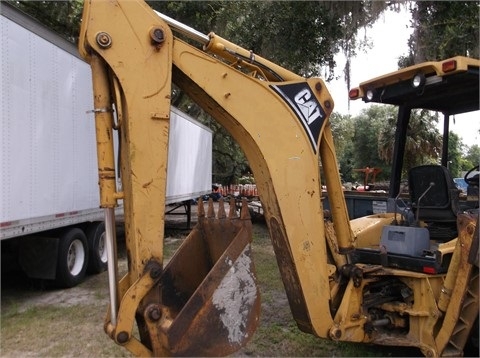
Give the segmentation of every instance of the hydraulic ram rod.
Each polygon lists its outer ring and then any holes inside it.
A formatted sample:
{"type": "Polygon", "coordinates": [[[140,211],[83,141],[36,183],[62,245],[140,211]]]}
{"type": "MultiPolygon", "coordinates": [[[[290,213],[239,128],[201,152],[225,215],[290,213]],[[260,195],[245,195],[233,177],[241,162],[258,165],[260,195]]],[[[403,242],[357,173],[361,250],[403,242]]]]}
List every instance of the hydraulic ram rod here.
{"type": "Polygon", "coordinates": [[[159,12],[155,11],[156,14],[163,20],[173,29],[180,33],[185,35],[191,39],[197,41],[201,43],[205,46],[209,43],[210,39],[209,36],[202,33],[170,17],[159,12]]]}
{"type": "Polygon", "coordinates": [[[115,225],[115,215],[114,208],[104,208],[105,218],[105,237],[108,260],[108,281],[109,285],[110,307],[111,325],[116,326],[117,324],[118,302],[117,290],[118,274],[117,268],[118,266],[115,225]]]}
{"type": "Polygon", "coordinates": [[[197,41],[203,45],[203,50],[220,56],[233,64],[239,60],[244,61],[244,65],[249,66],[253,69],[258,69],[263,72],[266,78],[271,81],[278,82],[292,80],[299,80],[303,78],[279,66],[261,57],[256,55],[252,52],[232,43],[213,33],[206,35],[190,27],[159,12],[154,12],[174,30],[184,35],[193,40],[197,41]]]}

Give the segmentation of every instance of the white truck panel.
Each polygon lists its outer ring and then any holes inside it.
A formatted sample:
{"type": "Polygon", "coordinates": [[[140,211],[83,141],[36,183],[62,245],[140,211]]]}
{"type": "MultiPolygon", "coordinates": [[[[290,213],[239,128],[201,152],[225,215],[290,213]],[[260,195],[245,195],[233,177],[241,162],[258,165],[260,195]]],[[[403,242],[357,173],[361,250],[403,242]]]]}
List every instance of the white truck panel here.
{"type": "MultiPolygon", "coordinates": [[[[99,203],[94,115],[85,113],[94,108],[90,66],[79,58],[75,47],[35,22],[19,15],[9,7],[1,7],[1,56],[0,147],[0,239],[8,238],[93,220],[103,220],[103,210],[99,209],[99,203]]],[[[191,199],[211,192],[212,134],[210,130],[176,109],[172,109],[167,174],[167,204],[191,199]]]]}
{"type": "Polygon", "coordinates": [[[169,147],[167,173],[167,204],[179,202],[203,195],[211,192],[212,188],[212,131],[199,123],[176,108],[172,107],[170,123],[169,138],[169,147]]]}
{"type": "Polygon", "coordinates": [[[87,115],[86,110],[93,108],[93,97],[91,93],[91,73],[87,64],[71,54],[11,21],[2,17],[2,99],[1,103],[2,123],[0,130],[2,141],[0,160],[2,164],[2,175],[0,179],[0,185],[2,192],[0,222],[21,220],[61,213],[90,209],[99,207],[93,114],[87,115]]]}

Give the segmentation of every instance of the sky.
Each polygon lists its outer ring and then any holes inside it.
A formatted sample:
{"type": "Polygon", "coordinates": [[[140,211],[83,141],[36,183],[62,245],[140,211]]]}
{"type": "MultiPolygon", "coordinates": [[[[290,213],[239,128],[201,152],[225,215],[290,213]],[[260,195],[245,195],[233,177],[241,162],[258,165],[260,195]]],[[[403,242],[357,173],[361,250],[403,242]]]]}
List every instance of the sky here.
{"type": "MultiPolygon", "coordinates": [[[[412,30],[409,26],[410,18],[409,12],[403,8],[400,13],[389,11],[385,12],[373,26],[367,29],[367,35],[374,46],[365,53],[359,51],[356,57],[351,60],[351,87],[355,87],[364,81],[394,71],[398,69],[398,58],[408,53],[407,42],[412,30]]],[[[450,120],[450,129],[461,137],[464,144],[470,146],[474,144],[480,144],[480,115],[478,111],[467,114],[457,115],[454,121],[450,120]]],[[[326,84],[333,97],[335,104],[335,111],[341,114],[350,114],[354,116],[372,104],[366,104],[362,100],[350,101],[350,110],[348,106],[348,93],[344,78],[339,79],[326,84]]],[[[338,55],[336,59],[338,73],[342,73],[345,62],[344,56],[338,55]]],[[[443,115],[438,128],[443,132],[443,115]]]]}

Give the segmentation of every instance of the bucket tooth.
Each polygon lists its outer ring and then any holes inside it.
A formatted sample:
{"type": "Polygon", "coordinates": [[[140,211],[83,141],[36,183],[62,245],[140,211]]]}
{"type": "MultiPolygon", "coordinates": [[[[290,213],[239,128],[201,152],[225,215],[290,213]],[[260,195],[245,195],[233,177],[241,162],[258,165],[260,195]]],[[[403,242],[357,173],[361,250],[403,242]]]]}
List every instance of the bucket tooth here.
{"type": "Polygon", "coordinates": [[[232,198],[230,199],[229,210],[229,216],[227,216],[231,219],[233,219],[237,217],[236,208],[236,203],[234,198],[232,198]]]}
{"type": "Polygon", "coordinates": [[[226,217],[226,213],[225,209],[224,202],[223,198],[220,198],[219,203],[219,207],[217,215],[218,219],[225,219],[226,217]]]}
{"type": "Polygon", "coordinates": [[[205,217],[204,205],[203,204],[203,199],[200,197],[198,201],[197,210],[197,215],[200,219],[201,218],[205,217]]]}
{"type": "Polygon", "coordinates": [[[208,203],[207,214],[207,218],[215,218],[215,213],[214,206],[212,198],[209,198],[208,203]]]}
{"type": "Polygon", "coordinates": [[[240,219],[245,220],[251,220],[251,219],[248,207],[248,203],[246,199],[244,198],[243,197],[242,201],[240,217],[240,219]]]}

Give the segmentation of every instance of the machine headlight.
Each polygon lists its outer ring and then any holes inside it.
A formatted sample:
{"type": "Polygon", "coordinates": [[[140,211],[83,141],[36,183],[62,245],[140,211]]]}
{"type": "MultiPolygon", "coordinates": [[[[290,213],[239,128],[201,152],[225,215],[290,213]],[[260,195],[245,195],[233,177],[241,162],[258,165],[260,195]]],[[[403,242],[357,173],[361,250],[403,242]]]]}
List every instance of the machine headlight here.
{"type": "Polygon", "coordinates": [[[425,78],[424,74],[420,73],[418,74],[417,74],[413,77],[412,82],[411,81],[413,87],[416,88],[423,86],[425,83],[425,78]]]}
{"type": "Polygon", "coordinates": [[[366,97],[368,101],[372,101],[374,97],[374,90],[372,89],[368,89],[366,93],[366,97]]]}

